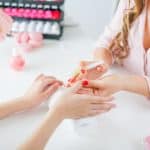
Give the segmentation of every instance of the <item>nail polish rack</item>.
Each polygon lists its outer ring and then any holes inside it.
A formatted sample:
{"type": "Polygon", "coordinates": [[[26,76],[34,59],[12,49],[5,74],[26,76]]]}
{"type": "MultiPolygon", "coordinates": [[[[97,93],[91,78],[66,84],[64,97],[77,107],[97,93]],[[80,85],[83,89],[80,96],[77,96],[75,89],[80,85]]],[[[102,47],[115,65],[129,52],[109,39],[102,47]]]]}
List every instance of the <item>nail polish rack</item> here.
{"type": "Polygon", "coordinates": [[[5,12],[13,18],[14,20],[11,33],[22,32],[39,32],[43,33],[44,37],[44,38],[51,39],[58,39],[62,36],[63,32],[63,27],[62,22],[64,18],[64,12],[62,8],[64,4],[64,0],[0,0],[0,7],[4,9],[2,10],[5,12]]]}

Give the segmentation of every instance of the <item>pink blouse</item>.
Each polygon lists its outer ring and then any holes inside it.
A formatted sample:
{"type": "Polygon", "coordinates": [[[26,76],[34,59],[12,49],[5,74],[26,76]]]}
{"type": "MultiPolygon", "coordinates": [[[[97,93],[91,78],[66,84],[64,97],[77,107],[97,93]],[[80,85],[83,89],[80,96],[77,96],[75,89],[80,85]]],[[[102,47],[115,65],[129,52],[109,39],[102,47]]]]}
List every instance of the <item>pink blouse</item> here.
{"type": "MultiPolygon", "coordinates": [[[[128,41],[130,49],[130,53],[128,57],[124,60],[123,65],[126,69],[135,74],[140,75],[146,78],[150,90],[150,79],[147,77],[150,77],[150,49],[146,52],[144,48],[143,43],[145,29],[146,11],[146,6],[143,11],[133,24],[131,29],[129,33],[128,41]]],[[[120,0],[120,2],[117,11],[112,20],[110,24],[106,27],[104,32],[100,37],[97,43],[97,47],[101,48],[105,48],[108,49],[108,46],[109,48],[111,42],[114,38],[117,33],[120,32],[122,25],[122,23],[124,12],[129,6],[128,5],[128,1],[126,0],[120,0]]],[[[134,6],[134,0],[131,0],[131,4],[130,8],[134,6]]]]}

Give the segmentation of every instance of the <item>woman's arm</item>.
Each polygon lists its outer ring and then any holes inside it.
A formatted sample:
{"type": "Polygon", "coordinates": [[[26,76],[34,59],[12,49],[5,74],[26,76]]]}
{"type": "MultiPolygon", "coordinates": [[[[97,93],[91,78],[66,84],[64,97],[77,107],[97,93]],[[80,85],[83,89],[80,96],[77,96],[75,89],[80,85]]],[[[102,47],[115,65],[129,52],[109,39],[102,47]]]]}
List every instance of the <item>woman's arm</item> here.
{"type": "Polygon", "coordinates": [[[117,92],[122,91],[126,91],[139,94],[144,96],[149,97],[150,95],[149,87],[148,83],[145,78],[145,77],[134,75],[109,75],[104,77],[99,80],[97,80],[89,81],[87,86],[85,87],[90,88],[88,87],[93,88],[97,91],[94,92],[98,94],[96,95],[101,95],[106,96],[111,95],[117,92]]]}
{"type": "Polygon", "coordinates": [[[32,107],[28,100],[23,97],[18,97],[20,98],[13,99],[6,102],[4,102],[0,103],[0,119],[1,119],[14,113],[18,112],[23,111],[30,108],[31,107],[32,107]]]}
{"type": "Polygon", "coordinates": [[[0,103],[0,119],[1,119],[7,116],[17,112],[24,111],[30,108],[35,107],[40,104],[44,101],[48,99],[49,96],[53,94],[62,83],[55,78],[53,77],[43,75],[39,75],[28,90],[23,96],[6,102],[0,103]]]}
{"type": "Polygon", "coordinates": [[[113,57],[111,53],[108,49],[104,48],[96,48],[94,51],[94,60],[97,61],[101,60],[105,62],[104,63],[108,65],[109,68],[113,63],[113,57]]]}
{"type": "Polygon", "coordinates": [[[23,144],[19,147],[19,150],[44,150],[44,148],[48,140],[57,127],[61,122],[62,120],[61,115],[57,112],[59,111],[49,111],[46,115],[44,119],[40,125],[31,137],[23,144]]]}
{"type": "Polygon", "coordinates": [[[112,102],[112,97],[106,97],[96,96],[84,95],[76,94],[78,90],[79,90],[81,86],[79,82],[72,87],[67,89],[62,94],[57,102],[52,106],[41,124],[38,128],[28,140],[23,144],[19,147],[19,150],[43,150],[48,140],[62,120],[66,118],[78,119],[83,117],[92,116],[104,113],[115,107],[115,106],[112,102]]]}
{"type": "Polygon", "coordinates": [[[146,96],[147,98],[148,96],[149,98],[150,94],[148,83],[145,78],[145,77],[134,75],[123,75],[125,76],[120,76],[120,80],[122,84],[123,82],[122,90],[131,92],[146,96]]]}

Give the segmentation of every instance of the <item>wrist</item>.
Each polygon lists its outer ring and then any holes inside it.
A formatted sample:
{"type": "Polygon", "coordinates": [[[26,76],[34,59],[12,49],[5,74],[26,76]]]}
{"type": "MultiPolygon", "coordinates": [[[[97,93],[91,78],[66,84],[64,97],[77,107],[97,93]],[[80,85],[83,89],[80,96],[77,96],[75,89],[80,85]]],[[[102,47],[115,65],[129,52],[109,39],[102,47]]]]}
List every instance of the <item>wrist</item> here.
{"type": "Polygon", "coordinates": [[[28,109],[29,108],[31,108],[35,106],[35,102],[34,104],[33,100],[30,100],[32,99],[26,96],[23,96],[19,98],[24,106],[24,107],[28,109]]]}
{"type": "Polygon", "coordinates": [[[127,87],[126,86],[127,84],[126,83],[128,80],[126,76],[122,75],[116,75],[116,79],[118,84],[117,83],[118,87],[117,86],[119,92],[120,91],[125,91],[127,87]]]}
{"type": "Polygon", "coordinates": [[[65,118],[65,117],[61,111],[59,109],[55,108],[51,109],[51,107],[48,113],[48,118],[51,118],[51,116],[55,116],[55,119],[59,122],[63,121],[65,118]]]}

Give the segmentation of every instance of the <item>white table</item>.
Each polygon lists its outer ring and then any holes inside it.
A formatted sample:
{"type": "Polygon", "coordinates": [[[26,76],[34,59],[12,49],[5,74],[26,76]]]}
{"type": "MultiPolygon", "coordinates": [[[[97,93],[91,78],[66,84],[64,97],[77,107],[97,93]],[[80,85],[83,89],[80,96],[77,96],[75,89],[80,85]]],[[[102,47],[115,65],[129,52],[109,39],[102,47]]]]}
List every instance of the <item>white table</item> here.
{"type": "MultiPolygon", "coordinates": [[[[99,126],[95,128],[91,126],[84,128],[81,132],[79,137],[72,128],[72,124],[68,121],[64,121],[59,127],[47,145],[46,150],[143,150],[143,146],[142,144],[144,136],[150,135],[150,103],[143,97],[132,94],[122,92],[116,95],[116,102],[118,107],[109,113],[104,115],[100,120],[99,126]]],[[[69,76],[77,64],[81,59],[89,58],[91,54],[94,41],[86,36],[80,29],[76,28],[72,29],[66,29],[64,37],[59,41],[46,41],[43,48],[29,54],[25,54],[27,65],[24,71],[19,73],[12,71],[9,67],[9,60],[11,56],[11,51],[14,46],[14,43],[12,39],[7,39],[4,43],[0,44],[0,101],[10,99],[17,96],[21,95],[27,88],[35,77],[40,73],[44,73],[48,74],[53,75],[63,80],[69,77],[69,76]]],[[[40,107],[36,108],[27,112],[17,114],[5,119],[0,121],[0,150],[15,150],[17,145],[23,142],[32,132],[38,125],[44,115],[48,109],[46,104],[40,107]]],[[[123,71],[119,69],[113,69],[114,72],[123,71]]]]}

